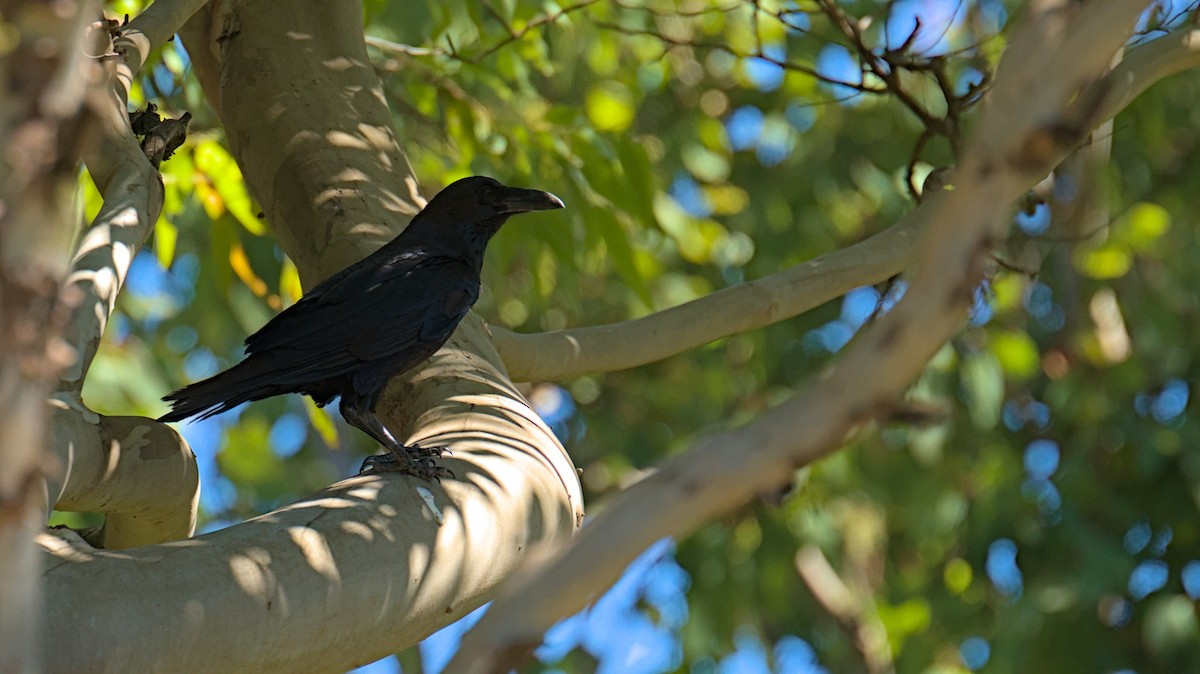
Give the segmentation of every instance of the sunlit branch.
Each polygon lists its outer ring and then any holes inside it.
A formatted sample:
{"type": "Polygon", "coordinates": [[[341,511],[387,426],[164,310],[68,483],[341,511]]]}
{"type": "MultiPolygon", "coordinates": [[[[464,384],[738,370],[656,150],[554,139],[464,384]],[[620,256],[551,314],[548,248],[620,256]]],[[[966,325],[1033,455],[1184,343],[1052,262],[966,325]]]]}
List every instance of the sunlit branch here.
{"type": "MultiPolygon", "coordinates": [[[[189,540],[121,551],[94,550],[69,533],[45,534],[37,541],[45,551],[46,621],[60,637],[48,652],[46,672],[116,671],[123,672],[174,671],[200,672],[277,671],[292,674],[342,671],[400,650],[479,606],[481,593],[494,589],[533,544],[547,537],[566,537],[577,526],[579,502],[564,508],[562,479],[575,479],[568,460],[527,450],[531,439],[553,437],[531,412],[490,404],[504,393],[470,395],[473,405],[461,404],[427,438],[456,448],[452,465],[459,478],[436,486],[377,476],[351,478],[251,520],[189,540]],[[94,608],[115,601],[132,609],[116,611],[121,620],[95,620],[94,608]]],[[[468,345],[435,356],[435,366],[477,372],[490,356],[478,325],[468,325],[460,339],[468,345]]],[[[162,451],[152,435],[144,445],[124,446],[137,452],[162,451]]]]}
{"type": "Polygon", "coordinates": [[[567,379],[589,373],[625,369],[660,360],[712,341],[795,317],[855,288],[884,281],[908,267],[929,208],[918,208],[887,230],[861,242],[827,254],[767,277],[727,288],[679,306],[621,323],[522,335],[499,327],[492,328],[494,342],[515,381],[546,381],[567,379]]]}
{"type": "Polygon", "coordinates": [[[207,4],[208,0],[156,0],[127,24],[119,28],[113,44],[114,51],[122,55],[123,60],[117,74],[118,93],[122,99],[127,101],[133,78],[145,63],[151,52],[162,45],[183,27],[185,22],[201,7],[207,4]]]}
{"type": "Polygon", "coordinates": [[[196,460],[189,447],[169,426],[140,417],[124,417],[97,415],[70,398],[60,397],[51,401],[55,445],[68,451],[64,464],[69,467],[69,478],[57,493],[55,508],[60,511],[105,513],[103,527],[83,534],[91,544],[108,549],[124,549],[184,539],[192,535],[195,527],[199,482],[196,460]]]}
{"type": "Polygon", "coordinates": [[[419,57],[443,55],[447,52],[439,48],[433,47],[429,48],[423,47],[416,47],[409,45],[395,42],[372,36],[366,36],[365,39],[367,45],[374,47],[386,52],[408,56],[415,56],[419,57]]]}
{"type": "Polygon", "coordinates": [[[108,547],[129,547],[186,537],[194,530],[198,489],[194,456],[182,438],[164,425],[149,419],[139,420],[140,428],[114,437],[112,428],[129,425],[120,418],[101,417],[84,407],[81,389],[131,264],[151,232],[163,206],[163,187],[158,171],[145,156],[131,128],[126,107],[130,85],[152,49],[161,46],[203,2],[162,0],[122,28],[112,47],[122,57],[113,61],[109,84],[89,96],[98,141],[85,153],[84,162],[105,201],[96,217],[84,232],[65,284],[75,303],[62,338],[75,349],[75,362],[62,373],[55,402],[55,450],[62,470],[49,487],[57,508],[66,510],[92,508],[107,514],[104,527],[92,540],[108,547]],[[149,438],[160,444],[157,452],[130,451],[149,438]],[[165,469],[178,480],[155,479],[165,469]]]}
{"type": "Polygon", "coordinates": [[[818,603],[839,625],[850,637],[870,674],[888,674],[895,671],[892,653],[888,643],[886,629],[870,601],[869,588],[858,588],[859,592],[854,592],[838,574],[818,546],[809,544],[797,552],[795,562],[798,574],[818,603]]]}

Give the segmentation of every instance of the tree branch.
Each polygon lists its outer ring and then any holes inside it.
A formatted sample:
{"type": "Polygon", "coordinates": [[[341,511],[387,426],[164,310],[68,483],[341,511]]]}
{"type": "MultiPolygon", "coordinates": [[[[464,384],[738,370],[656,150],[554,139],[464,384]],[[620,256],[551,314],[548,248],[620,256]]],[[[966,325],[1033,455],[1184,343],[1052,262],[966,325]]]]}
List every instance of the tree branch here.
{"type": "MultiPolygon", "coordinates": [[[[792,318],[858,287],[883,281],[910,265],[915,243],[932,210],[924,203],[888,229],[864,241],[756,281],[744,283],[638,319],[608,325],[577,328],[541,333],[519,334],[503,328],[491,327],[494,341],[515,381],[556,381],[596,372],[625,369],[660,360],[724,337],[792,318]]],[[[1168,76],[1200,65],[1200,30],[1180,30],[1129,51],[1121,62],[1093,88],[1102,93],[1090,117],[1094,126],[1114,116],[1148,88],[1168,76]]]]}
{"type": "Polygon", "coordinates": [[[810,544],[798,551],[795,558],[797,572],[818,603],[839,625],[850,637],[870,674],[889,674],[895,672],[894,660],[887,638],[887,632],[869,598],[860,596],[843,581],[818,547],[810,544]]]}
{"type": "Polygon", "coordinates": [[[58,637],[46,654],[47,672],[276,671],[293,673],[343,671],[401,650],[480,605],[534,544],[570,536],[581,515],[574,470],[564,455],[543,451],[551,444],[552,432],[525,406],[516,405],[477,320],[471,318],[425,373],[407,383],[419,400],[458,391],[424,422],[419,439],[451,446],[455,454],[443,461],[458,477],[434,486],[388,475],[348,478],[300,501],[244,523],[194,539],[114,553],[92,549],[77,539],[43,536],[39,542],[46,549],[47,623],[58,637]],[[106,606],[105,620],[94,620],[96,606],[106,606]],[[464,384],[446,378],[460,375],[475,379],[464,384]]]}
{"type": "MultiPolygon", "coordinates": [[[[142,67],[153,49],[161,46],[180,30],[187,21],[210,0],[156,0],[126,25],[120,28],[120,34],[114,42],[114,50],[121,54],[125,62],[134,74],[142,67]]],[[[126,100],[128,90],[126,85],[126,100]]]]}
{"type": "Polygon", "coordinates": [[[742,283],[681,305],[640,318],[608,325],[577,328],[542,333],[520,334],[500,327],[491,327],[494,342],[515,381],[557,381],[595,372],[625,369],[660,360],[712,341],[792,318],[861,286],[881,282],[901,272],[911,263],[916,243],[930,209],[922,205],[888,229],[857,244],[827,254],[759,280],[742,283]]]}
{"type": "Polygon", "coordinates": [[[61,462],[69,467],[68,478],[51,493],[56,495],[55,509],[63,511],[105,513],[105,525],[85,536],[94,546],[115,550],[185,539],[194,532],[200,484],[195,458],[186,442],[169,426],[141,417],[110,417],[97,414],[68,398],[60,397],[51,401],[54,445],[67,453],[61,462]]]}
{"type": "Polygon", "coordinates": [[[126,417],[102,417],[87,409],[81,398],[82,387],[131,263],[150,234],[162,208],[163,189],[159,172],[146,158],[130,126],[126,105],[130,85],[151,50],[162,45],[201,2],[158,1],[123,28],[113,48],[122,58],[111,62],[108,83],[88,97],[98,140],[84,155],[85,164],[104,200],[101,210],[83,234],[65,285],[75,303],[62,337],[75,350],[75,361],[61,373],[54,404],[55,449],[61,470],[47,479],[52,500],[58,510],[92,510],[106,514],[105,524],[91,539],[106,548],[123,548],[185,538],[194,530],[199,485],[195,459],[185,441],[169,427],[147,418],[136,424],[126,417]],[[156,441],[152,449],[144,449],[147,438],[156,441]]]}
{"type": "MultiPolygon", "coordinates": [[[[515,30],[505,24],[510,33],[509,37],[504,39],[476,54],[463,60],[468,63],[478,63],[508,45],[521,39],[531,31],[552,23],[565,16],[594,4],[598,0],[580,0],[572,5],[560,6],[528,21],[520,30],[515,30]]],[[[486,2],[485,5],[497,19],[503,22],[503,18],[486,2]]]]}
{"type": "Polygon", "coordinates": [[[1169,76],[1200,65],[1200,30],[1186,29],[1171,33],[1127,51],[1122,60],[1104,79],[1099,87],[1103,93],[1094,112],[1095,118],[1100,121],[1114,117],[1147,89],[1169,76]]]}
{"type": "MultiPolygon", "coordinates": [[[[894,309],[869,326],[847,347],[829,372],[793,398],[744,428],[716,436],[665,462],[660,470],[623,492],[572,541],[522,572],[469,634],[446,670],[467,673],[507,671],[554,622],[577,610],[618,578],[622,568],[650,543],[664,536],[683,535],[789,480],[794,469],[836,451],[845,437],[890,409],[928,360],[963,323],[990,248],[1009,226],[1013,202],[1070,150],[1046,135],[1079,112],[1069,105],[1080,89],[1098,78],[1129,33],[1142,5],[1121,0],[1101,0],[1081,6],[1059,0],[1034,3],[1001,62],[995,85],[953,180],[954,190],[934,196],[928,231],[920,248],[912,287],[894,309]]],[[[1078,96],[1085,101],[1094,89],[1078,96]]]]}

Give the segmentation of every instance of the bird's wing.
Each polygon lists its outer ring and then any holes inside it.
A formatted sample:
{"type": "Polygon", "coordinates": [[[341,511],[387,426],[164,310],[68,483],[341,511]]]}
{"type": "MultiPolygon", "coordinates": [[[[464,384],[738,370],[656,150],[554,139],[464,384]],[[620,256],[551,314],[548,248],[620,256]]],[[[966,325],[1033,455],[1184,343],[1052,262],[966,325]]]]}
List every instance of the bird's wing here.
{"type": "Polygon", "coordinates": [[[409,277],[414,271],[428,263],[436,264],[433,257],[418,249],[381,258],[382,250],[340,271],[305,293],[299,301],[276,316],[256,332],[244,340],[247,355],[262,352],[285,345],[291,345],[327,328],[318,317],[332,316],[348,309],[353,310],[355,301],[385,285],[409,277]]]}
{"type": "Polygon", "coordinates": [[[477,299],[479,291],[478,272],[466,261],[446,256],[414,255],[391,258],[386,262],[353,267],[318,286],[301,301],[281,313],[246,341],[248,354],[263,354],[279,364],[274,369],[282,382],[310,382],[346,374],[369,362],[405,360],[405,355],[424,356],[441,346],[477,299]]]}

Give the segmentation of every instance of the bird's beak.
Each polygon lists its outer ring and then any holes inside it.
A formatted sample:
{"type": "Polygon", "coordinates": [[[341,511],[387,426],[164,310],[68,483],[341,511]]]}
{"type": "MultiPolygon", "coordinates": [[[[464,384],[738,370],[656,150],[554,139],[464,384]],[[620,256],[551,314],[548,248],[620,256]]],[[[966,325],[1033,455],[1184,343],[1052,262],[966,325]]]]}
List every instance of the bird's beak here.
{"type": "Polygon", "coordinates": [[[519,188],[507,187],[496,202],[496,206],[501,213],[512,214],[533,211],[558,209],[564,207],[563,202],[553,194],[543,191],[519,188]]]}

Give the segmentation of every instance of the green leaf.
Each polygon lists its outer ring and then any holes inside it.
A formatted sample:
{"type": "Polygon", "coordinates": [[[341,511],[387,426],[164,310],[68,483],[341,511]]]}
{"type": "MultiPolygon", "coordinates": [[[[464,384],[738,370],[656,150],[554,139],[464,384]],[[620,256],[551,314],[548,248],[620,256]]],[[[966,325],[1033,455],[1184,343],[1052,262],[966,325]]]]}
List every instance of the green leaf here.
{"type": "Polygon", "coordinates": [[[265,418],[257,414],[244,414],[238,423],[229,427],[218,459],[222,472],[230,479],[240,482],[262,482],[269,481],[282,472],[282,460],[271,451],[269,437],[272,424],[265,418]]]}
{"type": "Polygon", "coordinates": [[[1194,603],[1181,594],[1154,598],[1146,610],[1146,617],[1143,629],[1143,638],[1149,651],[1160,658],[1166,658],[1175,653],[1184,653],[1200,639],[1200,633],[1194,603]]]}
{"type": "Polygon", "coordinates": [[[1005,374],[1009,377],[1016,380],[1026,380],[1036,375],[1040,368],[1040,358],[1037,346],[1033,339],[1026,333],[1022,331],[1006,331],[991,335],[991,347],[1005,374]]]}
{"type": "Polygon", "coordinates": [[[646,148],[633,139],[626,138],[616,144],[617,151],[624,180],[624,189],[619,190],[611,197],[615,203],[640,221],[641,227],[652,227],[656,221],[653,206],[657,183],[646,148]]]}
{"type": "Polygon", "coordinates": [[[595,204],[603,198],[588,190],[587,186],[581,183],[577,174],[571,179],[578,199],[577,209],[585,221],[588,232],[597,234],[604,242],[606,251],[616,271],[628,288],[648,307],[653,306],[653,300],[645,280],[639,272],[629,230],[632,225],[628,218],[619,219],[611,205],[606,209],[595,204]]]}
{"type": "Polygon", "coordinates": [[[1096,280],[1108,280],[1122,277],[1128,272],[1132,265],[1132,257],[1131,252],[1127,246],[1115,241],[1109,241],[1097,247],[1091,248],[1078,248],[1074,256],[1074,264],[1081,274],[1096,280]]]}
{"type": "Polygon", "coordinates": [[[626,87],[615,82],[606,82],[592,88],[585,97],[585,111],[593,125],[598,131],[613,132],[625,131],[632,123],[635,116],[632,95],[626,87]]]}
{"type": "Polygon", "coordinates": [[[233,277],[233,271],[229,264],[230,253],[236,241],[236,236],[233,227],[228,219],[220,218],[212,222],[209,235],[210,249],[210,265],[214,273],[214,281],[217,288],[222,294],[227,293],[231,285],[233,277]]]}
{"type": "MultiPolygon", "coordinates": [[[[193,153],[196,168],[210,179],[214,190],[220,197],[223,208],[233,215],[247,231],[257,236],[265,235],[266,229],[263,223],[256,215],[257,211],[246,190],[240,170],[233,158],[220,144],[214,141],[203,141],[194,148],[193,153]]],[[[221,214],[210,209],[210,217],[215,217],[221,214]]]]}
{"type": "Polygon", "coordinates": [[[1149,249],[1170,229],[1171,219],[1169,212],[1164,208],[1156,204],[1142,202],[1132,207],[1126,216],[1118,221],[1114,226],[1114,236],[1131,247],[1135,251],[1141,252],[1149,249]]]}
{"type": "Polygon", "coordinates": [[[947,589],[952,593],[956,595],[961,595],[971,584],[973,577],[973,570],[970,564],[961,558],[956,558],[947,562],[943,570],[943,581],[947,589]]]}
{"type": "Polygon", "coordinates": [[[699,180],[711,183],[722,182],[728,178],[731,170],[728,157],[724,154],[709,149],[698,143],[689,143],[682,149],[682,159],[685,167],[699,180]]]}
{"type": "Polygon", "coordinates": [[[978,429],[989,430],[995,427],[998,422],[1004,398],[1004,381],[1002,368],[996,357],[989,352],[970,354],[964,359],[960,372],[962,383],[967,395],[967,401],[972,422],[978,429]]]}
{"type": "MultiPolygon", "coordinates": [[[[675,240],[681,256],[688,261],[697,264],[706,264],[712,262],[714,252],[718,245],[727,241],[728,232],[722,225],[714,220],[693,218],[685,212],[669,196],[661,195],[655,200],[655,210],[660,227],[675,240]]],[[[732,251],[741,259],[747,251],[744,243],[736,243],[737,250],[732,251]]]]}
{"type": "Polygon", "coordinates": [[[1001,273],[994,278],[991,286],[994,310],[998,314],[1008,312],[1020,308],[1025,291],[1027,277],[1021,274],[1001,273]]]}
{"type": "Polygon", "coordinates": [[[898,655],[902,652],[904,644],[910,636],[921,633],[928,628],[932,617],[930,605],[926,600],[913,598],[894,606],[881,602],[877,608],[878,615],[886,630],[889,643],[894,654],[898,655]]]}

